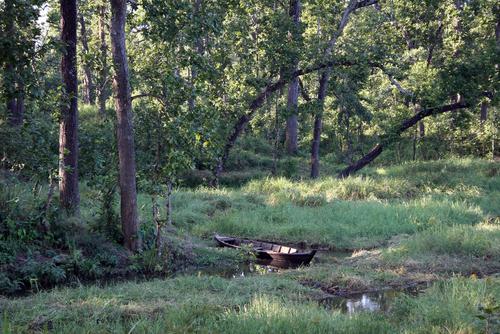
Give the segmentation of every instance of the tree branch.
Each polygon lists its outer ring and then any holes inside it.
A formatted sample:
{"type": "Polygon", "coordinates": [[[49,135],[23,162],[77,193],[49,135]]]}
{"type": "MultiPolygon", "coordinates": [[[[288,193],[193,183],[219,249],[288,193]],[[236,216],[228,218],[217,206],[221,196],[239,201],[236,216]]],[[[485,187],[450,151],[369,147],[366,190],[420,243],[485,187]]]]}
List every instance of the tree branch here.
{"type": "MultiPolygon", "coordinates": [[[[398,136],[406,130],[416,124],[423,119],[430,116],[445,113],[451,111],[470,107],[470,104],[463,102],[459,102],[455,103],[437,107],[424,109],[417,113],[412,117],[403,121],[400,126],[396,129],[395,134],[398,136]]],[[[392,142],[392,136],[386,136],[382,140],[371,149],[370,152],[340,172],[337,176],[337,178],[345,178],[369,164],[382,153],[383,149],[392,142]]]]}
{"type": "Polygon", "coordinates": [[[133,100],[145,97],[151,97],[156,99],[164,106],[166,106],[168,104],[162,96],[150,93],[144,93],[142,94],[138,94],[130,97],[132,102],[133,100]]]}
{"type": "Polygon", "coordinates": [[[369,63],[374,67],[379,68],[388,78],[393,86],[395,86],[398,91],[403,95],[410,97],[410,98],[414,96],[413,92],[410,90],[405,88],[396,80],[392,74],[388,72],[384,66],[378,63],[369,63]]]}
{"type": "Polygon", "coordinates": [[[290,76],[284,77],[280,77],[277,81],[268,83],[254,99],[250,103],[248,108],[250,111],[242,116],[238,119],[226,141],[223,151],[214,170],[215,182],[217,182],[218,177],[223,170],[229,155],[230,150],[231,150],[240,134],[242,133],[245,127],[253,117],[255,113],[263,104],[266,98],[283,87],[294,78],[335,65],[353,66],[353,65],[360,64],[346,60],[344,61],[332,60],[321,64],[294,71],[290,76]]]}
{"type": "Polygon", "coordinates": [[[308,93],[304,86],[303,82],[299,77],[299,81],[300,91],[302,96],[306,102],[310,102],[311,100],[311,98],[308,93]]]}
{"type": "Polygon", "coordinates": [[[390,74],[386,73],[386,74],[391,82],[398,90],[401,94],[409,97],[413,97],[413,92],[407,89],[403,88],[399,82],[393,77],[390,74]]]}
{"type": "MultiPolygon", "coordinates": [[[[343,65],[350,66],[356,64],[350,61],[342,61],[332,60],[324,63],[295,71],[288,77],[280,77],[276,82],[268,84],[256,97],[249,105],[250,111],[246,114],[241,116],[236,123],[227,139],[221,156],[214,171],[215,181],[216,184],[220,174],[223,170],[230,151],[239,136],[245,127],[252,118],[258,108],[262,106],[267,96],[280,89],[288,82],[297,77],[326,68],[329,69],[335,65],[343,65]]],[[[350,14],[360,8],[372,5],[378,3],[378,0],[351,0],[348,5],[343,14],[337,30],[329,42],[325,54],[326,58],[330,58],[334,47],[338,38],[347,24],[349,19],[350,14]]]]}

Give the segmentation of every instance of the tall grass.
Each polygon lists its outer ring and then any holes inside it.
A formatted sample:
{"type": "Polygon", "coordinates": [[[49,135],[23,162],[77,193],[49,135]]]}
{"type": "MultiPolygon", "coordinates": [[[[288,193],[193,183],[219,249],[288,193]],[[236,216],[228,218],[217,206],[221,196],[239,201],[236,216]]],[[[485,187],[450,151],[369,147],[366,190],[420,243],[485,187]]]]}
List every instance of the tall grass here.
{"type": "Polygon", "coordinates": [[[460,203],[445,201],[437,202],[425,199],[406,203],[383,203],[375,201],[358,201],[354,202],[338,201],[319,207],[298,207],[291,205],[268,206],[258,207],[252,210],[244,210],[232,211],[218,217],[204,224],[199,224],[193,227],[193,232],[208,236],[214,232],[294,242],[304,241],[309,244],[320,244],[329,246],[333,248],[350,248],[371,247],[379,245],[393,236],[402,233],[410,234],[436,225],[467,224],[473,224],[479,222],[482,218],[480,210],[460,203]]]}
{"type": "Polygon", "coordinates": [[[500,306],[500,281],[496,279],[479,280],[463,278],[454,278],[448,281],[439,282],[429,289],[422,295],[417,298],[407,296],[401,297],[394,307],[393,312],[393,317],[402,323],[406,333],[497,333],[500,329],[500,323],[495,318],[499,316],[498,312],[489,314],[480,310],[484,308],[492,308],[500,306]]]}
{"type": "Polygon", "coordinates": [[[4,333],[12,333],[34,331],[47,331],[58,333],[182,333],[190,332],[203,333],[233,332],[238,333],[495,333],[495,314],[483,310],[493,310],[500,299],[500,281],[496,278],[483,280],[460,278],[439,282],[422,294],[416,297],[401,295],[394,303],[388,313],[362,313],[352,316],[323,308],[313,301],[315,291],[303,287],[291,281],[268,276],[258,276],[250,278],[229,280],[220,278],[192,277],[182,277],[160,281],[122,284],[105,288],[87,287],[59,290],[19,299],[0,299],[0,307],[3,311],[2,326],[4,333]]]}
{"type": "Polygon", "coordinates": [[[452,255],[493,258],[500,259],[500,225],[496,224],[481,224],[474,226],[453,226],[447,227],[439,226],[431,228],[415,235],[409,239],[404,241],[397,247],[388,253],[392,255],[409,256],[415,257],[439,255],[452,255]]]}
{"type": "Polygon", "coordinates": [[[207,236],[215,232],[293,242],[304,241],[308,243],[321,244],[335,248],[353,248],[378,246],[397,234],[411,234],[438,226],[461,225],[473,225],[500,215],[500,207],[496,203],[500,202],[500,178],[496,171],[499,164],[480,160],[457,159],[449,161],[423,162],[366,171],[368,175],[340,180],[329,178],[313,181],[294,181],[284,178],[268,178],[251,182],[239,190],[219,190],[208,193],[206,189],[199,189],[187,195],[181,191],[175,195],[186,200],[190,198],[200,205],[209,205],[204,209],[181,210],[180,220],[190,221],[190,231],[202,236],[207,236]],[[213,204],[218,201],[226,203],[220,208],[213,204]],[[206,200],[202,197],[208,195],[213,198],[206,200]],[[196,215],[195,219],[190,219],[189,215],[196,215]]]}
{"type": "MultiPolygon", "coordinates": [[[[453,159],[448,161],[420,162],[384,168],[368,169],[365,175],[341,180],[329,177],[318,180],[293,181],[285,178],[267,178],[253,181],[239,189],[213,189],[201,187],[196,189],[177,189],[173,195],[173,222],[176,227],[204,237],[216,232],[252,237],[267,238],[290,242],[303,241],[340,248],[355,248],[376,246],[397,234],[418,232],[434,226],[455,224],[472,225],[500,215],[500,180],[498,163],[481,160],[453,159]]],[[[139,204],[142,222],[151,222],[151,195],[139,194],[139,204]]],[[[82,193],[82,215],[90,220],[94,214],[88,207],[94,206],[92,190],[82,193]]]]}

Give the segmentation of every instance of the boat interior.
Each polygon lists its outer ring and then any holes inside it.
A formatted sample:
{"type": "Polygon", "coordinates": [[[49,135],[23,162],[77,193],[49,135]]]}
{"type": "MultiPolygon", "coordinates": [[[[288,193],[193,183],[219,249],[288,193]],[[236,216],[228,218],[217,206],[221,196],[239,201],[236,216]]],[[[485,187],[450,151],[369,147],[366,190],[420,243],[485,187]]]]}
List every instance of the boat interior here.
{"type": "Polygon", "coordinates": [[[297,249],[277,244],[275,244],[250,240],[232,238],[228,238],[224,240],[224,241],[235,246],[248,245],[252,247],[253,249],[257,250],[270,251],[279,253],[290,254],[297,253],[298,251],[297,249]]]}

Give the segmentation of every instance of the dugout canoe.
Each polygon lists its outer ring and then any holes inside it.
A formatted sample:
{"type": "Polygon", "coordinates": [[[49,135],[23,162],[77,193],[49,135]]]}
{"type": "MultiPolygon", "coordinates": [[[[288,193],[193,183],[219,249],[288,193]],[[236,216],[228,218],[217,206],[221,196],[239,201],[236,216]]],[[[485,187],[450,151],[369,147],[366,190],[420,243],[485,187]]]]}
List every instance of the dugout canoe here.
{"type": "Polygon", "coordinates": [[[232,237],[224,236],[216,234],[214,238],[219,244],[220,246],[234,248],[242,248],[243,245],[251,248],[259,259],[272,260],[273,264],[287,266],[307,265],[312,259],[316,253],[316,250],[307,251],[270,242],[264,241],[232,237]]]}

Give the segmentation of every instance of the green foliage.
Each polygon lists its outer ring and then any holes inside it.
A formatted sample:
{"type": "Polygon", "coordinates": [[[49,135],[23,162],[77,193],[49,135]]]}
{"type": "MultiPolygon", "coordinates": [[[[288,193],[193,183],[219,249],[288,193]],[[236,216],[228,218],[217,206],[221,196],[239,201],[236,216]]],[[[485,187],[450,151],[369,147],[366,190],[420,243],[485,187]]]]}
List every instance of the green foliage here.
{"type": "Polygon", "coordinates": [[[246,261],[253,258],[247,252],[243,251],[235,251],[234,249],[224,248],[202,248],[198,247],[193,249],[195,265],[198,267],[202,267],[211,266],[219,268],[227,267],[236,265],[244,261],[246,261]]]}
{"type": "Polygon", "coordinates": [[[47,188],[36,184],[22,183],[13,178],[2,178],[0,186],[0,266],[2,274],[0,278],[0,293],[10,294],[29,289],[34,291],[66,282],[101,278],[105,277],[122,275],[126,273],[126,258],[123,254],[123,249],[99,235],[89,232],[85,227],[81,226],[73,220],[59,215],[57,199],[53,199],[48,207],[47,188]]]}
{"type": "MultiPolygon", "coordinates": [[[[21,129],[8,126],[0,121],[0,140],[2,144],[3,158],[0,164],[2,171],[6,170],[11,172],[33,178],[40,181],[46,182],[48,176],[48,171],[55,169],[57,166],[57,154],[58,150],[57,141],[57,128],[50,116],[51,115],[35,113],[26,115],[26,123],[21,129]]],[[[3,111],[0,107],[0,112],[3,111]]]]}

